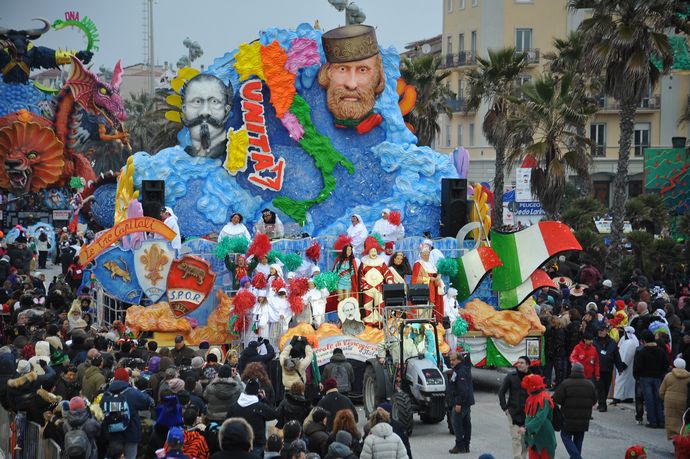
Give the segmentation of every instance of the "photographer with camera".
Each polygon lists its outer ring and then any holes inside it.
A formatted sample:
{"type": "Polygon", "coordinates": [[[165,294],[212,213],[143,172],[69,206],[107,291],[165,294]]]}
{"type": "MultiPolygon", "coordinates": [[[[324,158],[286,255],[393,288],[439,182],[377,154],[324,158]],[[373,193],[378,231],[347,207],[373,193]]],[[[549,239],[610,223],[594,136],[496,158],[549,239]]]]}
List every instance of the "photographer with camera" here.
{"type": "Polygon", "coordinates": [[[242,374],[244,370],[249,363],[258,362],[263,364],[268,370],[268,363],[275,358],[275,350],[268,339],[259,336],[256,341],[249,342],[248,346],[243,350],[239,357],[238,366],[238,373],[242,374]]]}

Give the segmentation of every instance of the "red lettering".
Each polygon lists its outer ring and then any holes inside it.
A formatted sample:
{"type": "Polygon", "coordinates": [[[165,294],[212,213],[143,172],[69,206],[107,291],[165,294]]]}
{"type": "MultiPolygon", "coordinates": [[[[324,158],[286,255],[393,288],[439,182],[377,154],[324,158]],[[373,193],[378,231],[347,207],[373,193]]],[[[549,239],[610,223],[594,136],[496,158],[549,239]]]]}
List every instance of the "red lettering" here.
{"type": "Polygon", "coordinates": [[[257,172],[268,169],[272,168],[275,164],[273,155],[260,153],[261,152],[251,152],[251,160],[254,161],[254,170],[257,172]]]}
{"type": "Polygon", "coordinates": [[[69,21],[70,20],[80,21],[79,20],[79,12],[75,11],[68,11],[66,12],[65,13],[65,19],[69,21]]]}
{"type": "Polygon", "coordinates": [[[265,126],[261,124],[250,123],[246,123],[245,126],[247,130],[249,133],[260,134],[265,134],[266,130],[265,131],[265,126]]]}
{"type": "Polygon", "coordinates": [[[263,105],[253,102],[244,100],[242,103],[243,116],[243,120],[246,122],[261,124],[265,124],[265,119],[263,113],[263,105]]]}
{"type": "Polygon", "coordinates": [[[267,135],[263,134],[256,137],[249,135],[249,143],[251,147],[255,147],[266,153],[270,153],[271,149],[269,144],[267,135]]]}
{"type": "Polygon", "coordinates": [[[250,80],[242,85],[241,92],[243,99],[252,100],[252,101],[261,102],[263,101],[262,88],[262,84],[260,80],[254,79],[255,80],[250,80]]]}

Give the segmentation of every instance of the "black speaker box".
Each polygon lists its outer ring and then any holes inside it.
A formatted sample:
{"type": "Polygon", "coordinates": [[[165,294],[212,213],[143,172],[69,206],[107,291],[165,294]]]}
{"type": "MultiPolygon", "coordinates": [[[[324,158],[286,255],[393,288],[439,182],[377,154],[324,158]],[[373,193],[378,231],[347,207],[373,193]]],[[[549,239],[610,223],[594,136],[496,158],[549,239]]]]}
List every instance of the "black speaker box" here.
{"type": "Polygon", "coordinates": [[[429,298],[430,294],[428,285],[424,284],[411,284],[408,288],[408,297],[410,301],[413,305],[418,305],[425,304],[429,303],[429,298]]]}
{"type": "Polygon", "coordinates": [[[143,180],[141,188],[141,200],[144,213],[145,216],[155,218],[159,218],[161,209],[165,206],[165,181],[161,180],[143,180]]]}
{"type": "Polygon", "coordinates": [[[406,301],[405,294],[405,284],[383,284],[383,297],[385,306],[401,306],[405,305],[406,301]]]}
{"type": "Polygon", "coordinates": [[[441,237],[456,237],[457,233],[467,222],[467,179],[442,178],[441,201],[441,220],[440,233],[441,237]]]}

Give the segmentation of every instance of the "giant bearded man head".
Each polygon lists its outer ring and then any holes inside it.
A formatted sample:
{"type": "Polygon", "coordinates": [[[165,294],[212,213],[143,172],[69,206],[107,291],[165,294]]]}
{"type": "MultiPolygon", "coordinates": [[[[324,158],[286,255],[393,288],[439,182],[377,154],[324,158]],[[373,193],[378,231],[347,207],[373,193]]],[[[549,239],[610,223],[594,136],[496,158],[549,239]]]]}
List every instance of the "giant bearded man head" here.
{"type": "Polygon", "coordinates": [[[322,35],[322,42],[327,62],[321,68],[318,75],[319,84],[326,89],[327,99],[327,106],[336,119],[336,123],[344,121],[358,122],[370,115],[374,107],[376,98],[383,90],[385,86],[385,77],[376,39],[374,28],[370,26],[360,25],[351,25],[330,30],[322,35]]]}

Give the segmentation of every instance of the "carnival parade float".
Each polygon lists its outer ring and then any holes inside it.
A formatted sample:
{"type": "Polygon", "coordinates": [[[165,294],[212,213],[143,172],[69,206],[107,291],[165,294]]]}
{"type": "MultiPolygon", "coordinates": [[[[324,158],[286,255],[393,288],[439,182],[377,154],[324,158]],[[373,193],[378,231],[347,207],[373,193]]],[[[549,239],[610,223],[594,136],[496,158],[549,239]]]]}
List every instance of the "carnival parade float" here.
{"type": "Polygon", "coordinates": [[[293,30],[270,28],[217,59],[204,72],[185,66],[172,78],[166,119],[179,124],[178,145],[158,151],[133,153],[113,183],[103,186],[80,147],[87,138],[129,146],[123,125],[126,115],[119,93],[123,68],[117,63],[110,82],[101,81],[85,66],[97,46],[95,27],[85,19],[73,22],[89,39],[88,50],[68,53],[27,45],[41,33],[37,30],[0,30],[7,46],[0,66],[8,69],[0,86],[0,188],[17,193],[43,191],[52,196],[75,181],[83,181],[83,190],[72,199],[72,220],[87,212],[96,238],[81,250],[80,259],[104,294],[120,302],[126,325],[133,334],[154,333],[161,342],[181,334],[188,343],[230,344],[268,336],[282,348],[294,336],[305,336],[313,343],[319,364],[326,364],[333,348],[342,348],[349,359],[364,362],[380,355],[388,321],[397,325],[389,331],[414,352],[430,352],[429,343],[436,340],[441,354],[460,347],[470,348],[474,365],[510,366],[520,354],[541,355],[543,328],[529,298],[536,289],[555,286],[540,266],[559,252],[582,249],[569,228],[558,222],[543,222],[512,234],[490,230],[491,190],[481,184],[470,188],[470,221],[455,240],[399,236],[394,246],[411,258],[419,256],[411,281],[397,279],[380,257],[389,242],[376,233],[360,240],[341,238],[354,221],[372,223],[384,212],[393,226],[404,224],[408,234],[439,233],[442,179],[466,178],[470,154],[445,155],[417,145],[413,127],[403,118],[415,107],[416,89],[400,78],[398,51],[378,45],[374,28],[361,25],[343,27],[325,32],[304,23],[293,30]],[[386,284],[422,284],[433,327],[401,327],[395,322],[422,314],[413,308],[408,316],[385,317],[386,284]],[[30,81],[27,69],[68,64],[72,64],[66,82],[56,95],[43,92],[30,81]],[[149,180],[165,183],[161,217],[143,211],[141,191],[149,180]],[[252,235],[224,234],[228,225],[240,225],[244,219],[266,224],[252,235]],[[335,262],[347,252],[350,285],[344,288],[335,262]],[[447,293],[453,287],[457,309],[448,321],[447,293]],[[261,301],[274,301],[284,309],[273,318],[261,301]],[[281,234],[270,234],[281,221],[281,234]],[[428,258],[435,249],[441,257],[428,258]]]}

